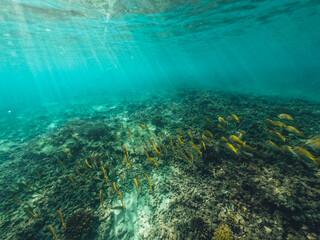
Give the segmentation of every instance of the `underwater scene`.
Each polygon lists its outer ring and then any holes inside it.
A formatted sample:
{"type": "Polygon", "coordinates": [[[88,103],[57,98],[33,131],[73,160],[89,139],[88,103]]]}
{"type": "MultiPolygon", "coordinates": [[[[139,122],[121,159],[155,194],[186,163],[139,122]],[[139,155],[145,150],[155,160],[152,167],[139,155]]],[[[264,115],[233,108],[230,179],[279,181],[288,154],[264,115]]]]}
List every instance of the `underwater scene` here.
{"type": "Polygon", "coordinates": [[[320,0],[64,0],[0,0],[0,239],[7,240],[192,240],[282,239],[289,240],[320,240],[320,0]]]}

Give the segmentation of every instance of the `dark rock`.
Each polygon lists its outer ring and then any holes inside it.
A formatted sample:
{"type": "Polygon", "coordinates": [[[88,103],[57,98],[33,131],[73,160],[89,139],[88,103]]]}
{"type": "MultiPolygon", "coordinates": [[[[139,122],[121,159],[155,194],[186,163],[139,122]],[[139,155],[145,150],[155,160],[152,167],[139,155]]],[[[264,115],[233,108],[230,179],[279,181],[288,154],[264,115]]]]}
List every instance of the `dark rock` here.
{"type": "Polygon", "coordinates": [[[82,137],[83,137],[89,140],[93,140],[96,141],[100,139],[109,133],[108,129],[107,129],[106,125],[101,122],[87,122],[86,124],[82,125],[81,129],[79,129],[79,136],[82,137]]]}
{"type": "Polygon", "coordinates": [[[91,239],[88,234],[92,231],[92,227],[94,223],[96,217],[94,215],[92,210],[82,208],[77,210],[70,215],[66,221],[66,229],[64,233],[67,240],[78,240],[91,239]]]}
{"type": "Polygon", "coordinates": [[[213,231],[212,230],[202,217],[194,217],[190,219],[190,224],[189,226],[192,231],[195,238],[195,239],[208,240],[212,239],[213,235],[213,231]]]}
{"type": "Polygon", "coordinates": [[[163,125],[165,125],[162,117],[161,116],[157,116],[155,117],[151,120],[151,122],[152,124],[160,128],[163,127],[165,126],[163,125]]]}
{"type": "Polygon", "coordinates": [[[202,149],[201,150],[203,154],[203,161],[205,165],[206,166],[211,163],[216,163],[221,160],[220,159],[219,152],[214,148],[216,147],[211,146],[207,146],[206,150],[202,149]]]}

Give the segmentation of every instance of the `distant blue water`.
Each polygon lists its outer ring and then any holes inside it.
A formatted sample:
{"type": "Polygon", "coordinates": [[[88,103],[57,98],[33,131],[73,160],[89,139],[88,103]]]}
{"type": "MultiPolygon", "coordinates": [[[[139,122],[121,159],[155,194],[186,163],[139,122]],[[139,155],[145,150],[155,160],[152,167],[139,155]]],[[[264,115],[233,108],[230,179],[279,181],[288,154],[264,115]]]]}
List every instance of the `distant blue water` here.
{"type": "Polygon", "coordinates": [[[263,1],[201,0],[183,1],[142,1],[62,0],[58,1],[46,0],[2,0],[0,4],[0,106],[8,106],[30,101],[35,102],[73,97],[86,98],[96,94],[123,93],[130,91],[155,91],[160,88],[172,88],[183,85],[194,87],[210,87],[262,94],[282,95],[317,100],[320,88],[320,1],[315,0],[287,1],[283,0],[263,1]]]}

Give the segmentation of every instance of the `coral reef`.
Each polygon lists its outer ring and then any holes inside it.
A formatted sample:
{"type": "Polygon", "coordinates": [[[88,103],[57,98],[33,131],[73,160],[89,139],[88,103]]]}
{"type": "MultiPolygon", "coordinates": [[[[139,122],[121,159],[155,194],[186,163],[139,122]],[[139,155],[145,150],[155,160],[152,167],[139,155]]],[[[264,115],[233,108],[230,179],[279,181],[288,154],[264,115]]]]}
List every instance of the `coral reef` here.
{"type": "MultiPolygon", "coordinates": [[[[1,142],[0,157],[4,158],[0,165],[1,178],[0,185],[0,232],[4,239],[52,239],[55,235],[60,239],[221,239],[317,239],[320,235],[319,224],[320,172],[316,162],[320,153],[318,147],[320,104],[305,101],[277,99],[246,94],[201,90],[165,92],[139,99],[135,97],[126,100],[109,103],[106,98],[70,108],[65,114],[56,106],[55,110],[61,119],[53,122],[58,125],[43,132],[37,129],[38,137],[18,139],[11,135],[6,136],[14,144],[9,144],[8,140],[1,142]],[[292,119],[284,114],[292,114],[292,119]],[[292,125],[297,131],[287,127],[292,125]]],[[[39,126],[49,125],[47,117],[41,120],[39,126]]],[[[1,128],[15,129],[4,123],[1,128]]],[[[27,127],[14,126],[21,131],[27,127]]],[[[43,116],[44,110],[39,110],[43,116]]]]}

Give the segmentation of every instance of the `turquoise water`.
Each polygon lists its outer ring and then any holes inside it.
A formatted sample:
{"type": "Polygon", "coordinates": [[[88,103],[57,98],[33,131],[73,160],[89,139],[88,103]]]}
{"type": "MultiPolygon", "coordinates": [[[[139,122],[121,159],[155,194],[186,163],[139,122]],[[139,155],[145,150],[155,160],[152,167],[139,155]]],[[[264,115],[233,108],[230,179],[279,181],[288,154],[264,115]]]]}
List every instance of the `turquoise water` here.
{"type": "Polygon", "coordinates": [[[305,98],[317,98],[319,87],[319,61],[320,57],[319,44],[319,2],[315,0],[293,1],[234,1],[230,0],[202,1],[132,1],[47,1],[15,1],[3,0],[1,4],[0,20],[1,32],[0,38],[1,62],[0,71],[1,75],[0,96],[1,105],[27,99],[51,99],[124,90],[155,89],[159,87],[172,87],[182,84],[189,84],[193,86],[212,86],[216,88],[249,92],[290,95],[305,98]]]}
{"type": "Polygon", "coordinates": [[[320,239],[320,123],[320,0],[242,0],[55,0],[0,0],[0,240],[36,240],[41,239],[82,240],[185,240],[287,239],[285,240],[320,239]]]}

